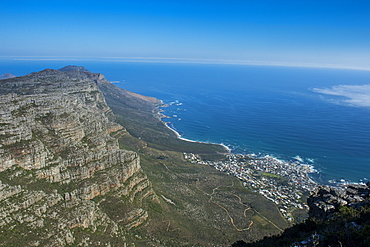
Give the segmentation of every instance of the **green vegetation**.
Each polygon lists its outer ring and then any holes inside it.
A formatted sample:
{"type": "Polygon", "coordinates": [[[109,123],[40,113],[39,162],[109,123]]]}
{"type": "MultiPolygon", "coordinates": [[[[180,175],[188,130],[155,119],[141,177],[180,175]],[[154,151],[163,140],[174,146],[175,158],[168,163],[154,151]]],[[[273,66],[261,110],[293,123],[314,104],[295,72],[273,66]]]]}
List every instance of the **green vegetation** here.
{"type": "Polygon", "coordinates": [[[266,172],[262,172],[261,175],[262,176],[264,176],[272,178],[281,178],[281,176],[274,174],[266,172]]]}

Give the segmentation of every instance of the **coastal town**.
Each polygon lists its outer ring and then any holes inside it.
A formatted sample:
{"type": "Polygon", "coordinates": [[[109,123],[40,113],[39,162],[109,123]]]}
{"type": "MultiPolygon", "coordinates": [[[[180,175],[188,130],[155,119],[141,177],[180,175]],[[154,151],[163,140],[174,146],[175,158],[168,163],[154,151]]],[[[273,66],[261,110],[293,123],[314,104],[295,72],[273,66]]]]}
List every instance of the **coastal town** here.
{"type": "Polygon", "coordinates": [[[288,161],[283,161],[270,156],[265,156],[259,157],[252,154],[245,155],[239,154],[228,154],[225,161],[203,161],[200,156],[192,153],[184,153],[184,158],[192,163],[212,166],[218,170],[236,177],[242,181],[244,187],[247,187],[260,194],[277,205],[282,215],[290,222],[294,220],[292,213],[294,210],[308,208],[304,198],[304,194],[308,194],[317,184],[310,178],[309,174],[316,172],[311,165],[303,164],[298,160],[288,161]]]}

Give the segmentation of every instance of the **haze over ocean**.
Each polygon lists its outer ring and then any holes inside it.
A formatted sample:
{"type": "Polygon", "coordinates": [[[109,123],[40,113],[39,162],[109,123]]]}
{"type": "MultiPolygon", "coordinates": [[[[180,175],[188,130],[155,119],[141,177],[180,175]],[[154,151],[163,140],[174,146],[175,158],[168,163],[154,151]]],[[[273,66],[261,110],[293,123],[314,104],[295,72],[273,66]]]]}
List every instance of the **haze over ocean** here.
{"type": "MultiPolygon", "coordinates": [[[[354,182],[367,181],[370,177],[370,71],[287,67],[260,66],[154,63],[90,62],[83,61],[74,64],[84,66],[92,72],[103,73],[109,81],[114,82],[118,86],[134,92],[158,98],[171,105],[165,109],[164,113],[172,118],[165,120],[185,138],[198,141],[222,143],[230,147],[234,153],[245,153],[268,154],[284,160],[301,159],[306,163],[314,165],[321,173],[314,177],[323,184],[331,180],[345,179],[354,182]]],[[[0,61],[0,74],[9,72],[18,76],[48,68],[58,69],[73,62],[59,61],[0,61]]]]}

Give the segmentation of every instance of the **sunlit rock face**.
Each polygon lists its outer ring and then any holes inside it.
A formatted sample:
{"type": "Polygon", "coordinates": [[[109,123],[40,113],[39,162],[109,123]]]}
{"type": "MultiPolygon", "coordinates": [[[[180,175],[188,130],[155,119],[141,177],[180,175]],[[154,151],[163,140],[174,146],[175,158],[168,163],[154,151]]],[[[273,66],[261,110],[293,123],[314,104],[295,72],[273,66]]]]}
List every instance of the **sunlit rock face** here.
{"type": "Polygon", "coordinates": [[[114,117],[97,85],[99,83],[108,83],[102,75],[89,72],[82,67],[69,66],[59,71],[50,69],[24,76],[0,81],[0,228],[3,238],[0,242],[5,243],[50,246],[87,243],[89,245],[119,241],[123,244],[127,242],[125,238],[126,231],[141,224],[146,221],[148,214],[141,206],[143,200],[155,200],[156,197],[146,176],[141,169],[138,155],[134,152],[120,149],[116,138],[111,137],[127,132],[124,128],[114,122],[114,117]],[[104,205],[112,198],[122,207],[111,210],[104,205]],[[99,237],[91,238],[91,234],[99,237]]]}

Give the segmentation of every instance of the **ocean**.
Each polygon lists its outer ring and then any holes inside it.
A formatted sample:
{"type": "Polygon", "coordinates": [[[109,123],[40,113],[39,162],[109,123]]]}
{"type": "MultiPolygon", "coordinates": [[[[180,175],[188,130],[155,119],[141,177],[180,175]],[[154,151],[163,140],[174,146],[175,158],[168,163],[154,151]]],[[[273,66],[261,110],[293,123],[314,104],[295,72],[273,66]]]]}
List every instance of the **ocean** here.
{"type": "Polygon", "coordinates": [[[94,61],[64,61],[0,60],[0,74],[11,73],[18,76],[48,68],[57,69],[69,64],[85,66],[90,71],[104,74],[108,80],[123,88],[138,93],[158,98],[168,105],[164,110],[164,114],[171,117],[165,121],[184,138],[196,141],[215,143],[221,143],[231,148],[234,153],[269,155],[284,160],[298,160],[303,163],[312,165],[320,172],[311,175],[317,182],[325,184],[342,181],[359,182],[367,182],[370,176],[370,71],[313,68],[237,65],[169,63],[149,63],[94,61]]]}

